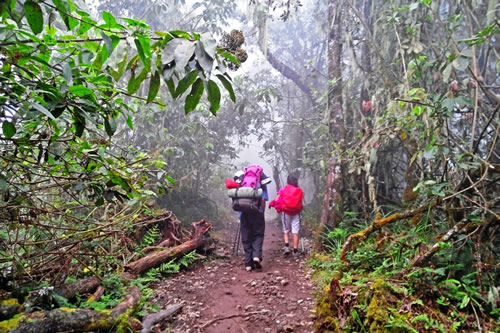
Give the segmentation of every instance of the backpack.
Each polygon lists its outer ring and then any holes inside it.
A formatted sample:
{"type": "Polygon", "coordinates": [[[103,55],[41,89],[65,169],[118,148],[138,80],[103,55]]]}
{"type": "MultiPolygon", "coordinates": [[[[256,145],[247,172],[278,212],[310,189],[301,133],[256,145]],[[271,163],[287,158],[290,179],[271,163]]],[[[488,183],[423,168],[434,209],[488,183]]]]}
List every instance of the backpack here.
{"type": "MultiPolygon", "coordinates": [[[[233,198],[232,206],[233,210],[245,213],[258,213],[261,205],[261,197],[253,195],[249,197],[237,197],[233,198]]],[[[263,169],[257,165],[251,165],[244,169],[244,174],[240,183],[239,188],[246,187],[251,188],[254,190],[258,190],[261,186],[260,182],[263,169]]]]}
{"type": "Polygon", "coordinates": [[[284,188],[282,189],[280,197],[281,201],[280,209],[284,212],[289,215],[297,215],[301,211],[303,207],[302,205],[303,193],[302,189],[289,184],[284,188]]]}
{"type": "Polygon", "coordinates": [[[260,188],[260,184],[261,176],[263,170],[261,166],[255,165],[251,165],[244,169],[244,174],[242,180],[240,184],[240,187],[250,187],[256,189],[260,188]]]}

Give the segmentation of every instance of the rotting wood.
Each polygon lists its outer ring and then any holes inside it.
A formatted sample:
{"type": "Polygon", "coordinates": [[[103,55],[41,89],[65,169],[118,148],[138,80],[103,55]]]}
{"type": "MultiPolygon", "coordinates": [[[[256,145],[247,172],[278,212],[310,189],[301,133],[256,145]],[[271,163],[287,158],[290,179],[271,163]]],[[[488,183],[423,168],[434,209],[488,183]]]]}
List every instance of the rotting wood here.
{"type": "Polygon", "coordinates": [[[142,327],[141,333],[147,333],[151,332],[152,327],[157,323],[176,314],[183,306],[183,304],[172,304],[174,305],[169,305],[165,310],[146,316],[142,323],[143,329],[142,327]]]}
{"type": "Polygon", "coordinates": [[[262,311],[246,312],[248,313],[239,314],[235,314],[221,317],[217,317],[210,320],[203,324],[204,325],[199,326],[200,329],[203,329],[213,324],[218,321],[223,320],[229,319],[237,317],[244,317],[244,318],[248,317],[252,315],[262,314],[266,314],[270,311],[263,310],[262,311]]]}
{"type": "Polygon", "coordinates": [[[139,274],[170,260],[182,257],[184,255],[206,244],[207,240],[205,235],[211,228],[211,224],[206,221],[203,218],[200,222],[192,222],[193,230],[191,234],[192,239],[185,242],[175,247],[156,252],[151,253],[144,257],[128,264],[125,267],[127,271],[133,274],[139,274]]]}
{"type": "Polygon", "coordinates": [[[347,259],[347,253],[352,250],[354,250],[356,245],[360,242],[365,240],[370,234],[376,231],[381,229],[387,225],[393,222],[400,220],[409,218],[422,213],[430,209],[436,205],[435,201],[428,204],[423,205],[413,210],[402,213],[396,213],[384,218],[381,218],[379,212],[375,219],[370,226],[359,232],[354,234],[350,235],[344,244],[341,251],[340,258],[343,263],[347,266],[349,266],[347,259]]]}
{"type": "Polygon", "coordinates": [[[175,247],[167,249],[162,251],[154,252],[125,266],[126,270],[134,274],[140,274],[150,269],[170,260],[179,258],[205,244],[206,240],[202,237],[187,241],[175,247]]]}
{"type": "Polygon", "coordinates": [[[121,321],[122,317],[132,312],[140,302],[141,296],[138,287],[132,287],[123,301],[110,311],[97,311],[86,309],[60,308],[49,311],[42,311],[26,314],[20,314],[9,320],[0,322],[0,332],[18,333],[29,332],[45,333],[66,332],[86,332],[93,331],[108,330],[115,326],[117,322],[121,321]]]}

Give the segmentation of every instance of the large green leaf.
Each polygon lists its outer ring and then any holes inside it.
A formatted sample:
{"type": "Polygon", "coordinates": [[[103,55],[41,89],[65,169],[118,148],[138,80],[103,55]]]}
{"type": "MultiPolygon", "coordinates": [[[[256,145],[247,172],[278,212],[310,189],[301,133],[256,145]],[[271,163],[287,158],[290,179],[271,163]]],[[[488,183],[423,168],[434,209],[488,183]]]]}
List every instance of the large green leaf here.
{"type": "Polygon", "coordinates": [[[147,100],[148,103],[154,100],[159,90],[160,82],[160,75],[158,71],[157,71],[150,80],[149,90],[147,100]]]}
{"type": "Polygon", "coordinates": [[[93,95],[93,91],[90,89],[82,85],[76,85],[68,88],[68,90],[74,94],[79,97],[83,97],[91,95],[93,95]]]}
{"type": "Polygon", "coordinates": [[[3,121],[2,126],[3,135],[7,138],[12,138],[16,133],[16,129],[13,123],[12,123],[8,121],[3,121]]]}
{"type": "Polygon", "coordinates": [[[204,90],[204,87],[203,82],[201,78],[198,78],[194,84],[193,83],[192,88],[188,96],[186,97],[184,109],[186,114],[187,114],[194,110],[198,104],[200,100],[204,90]]]}
{"type": "Polygon", "coordinates": [[[105,119],[104,126],[105,124],[105,130],[106,132],[110,137],[115,133],[117,126],[115,118],[111,115],[107,115],[107,116],[105,119]]]}
{"type": "Polygon", "coordinates": [[[68,29],[68,30],[72,30],[77,26],[79,21],[74,18],[70,15],[71,13],[70,7],[68,3],[66,1],[62,0],[52,0],[58,11],[65,24],[68,29]]]}
{"type": "Polygon", "coordinates": [[[143,50],[144,54],[147,58],[151,58],[152,55],[151,50],[150,40],[148,37],[144,36],[140,36],[139,35],[138,40],[143,50]]]}
{"type": "Polygon", "coordinates": [[[172,97],[172,98],[176,98],[177,95],[175,93],[175,86],[174,82],[172,78],[171,78],[166,81],[166,82],[168,89],[172,97]]]}
{"type": "Polygon", "coordinates": [[[140,87],[140,86],[145,79],[146,79],[149,72],[149,67],[144,66],[142,70],[139,75],[132,75],[128,83],[127,88],[129,94],[133,94],[137,92],[140,87]]]}
{"type": "Polygon", "coordinates": [[[135,39],[134,42],[136,46],[138,54],[140,58],[144,65],[145,63],[146,65],[146,57],[144,53],[144,51],[141,44],[138,39],[135,39]]]}
{"type": "Polygon", "coordinates": [[[176,98],[184,93],[195,81],[197,77],[197,71],[193,70],[180,81],[179,82],[174,95],[173,97],[176,98]]]}
{"type": "Polygon", "coordinates": [[[220,74],[217,75],[217,79],[218,78],[229,93],[230,97],[233,102],[237,101],[236,100],[235,94],[231,84],[227,78],[220,74]]]}
{"type": "Polygon", "coordinates": [[[100,26],[100,27],[108,29],[125,29],[125,27],[117,23],[115,18],[111,13],[104,11],[102,15],[103,19],[105,22],[106,23],[100,26]]]}
{"type": "Polygon", "coordinates": [[[211,104],[210,108],[210,112],[214,115],[216,115],[217,111],[220,107],[220,103],[221,95],[218,85],[213,81],[209,79],[208,86],[208,90],[207,92],[208,96],[208,100],[211,104]]]}
{"type": "Polygon", "coordinates": [[[32,1],[28,1],[24,3],[24,10],[26,18],[31,29],[34,34],[37,34],[43,31],[43,15],[41,7],[36,2],[32,1]]]}

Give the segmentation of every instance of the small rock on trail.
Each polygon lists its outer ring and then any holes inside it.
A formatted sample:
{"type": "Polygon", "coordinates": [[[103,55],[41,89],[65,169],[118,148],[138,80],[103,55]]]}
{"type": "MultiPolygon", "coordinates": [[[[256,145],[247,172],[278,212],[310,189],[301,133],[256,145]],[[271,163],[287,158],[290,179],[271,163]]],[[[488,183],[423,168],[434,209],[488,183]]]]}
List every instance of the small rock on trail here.
{"type": "MultiPolygon", "coordinates": [[[[155,326],[156,332],[162,332],[167,328],[173,333],[205,332],[209,333],[232,332],[264,333],[285,332],[313,332],[314,313],[310,311],[314,308],[313,287],[310,269],[306,267],[306,255],[283,257],[283,244],[281,228],[273,221],[266,224],[262,270],[247,272],[244,268],[242,256],[224,257],[209,261],[201,264],[191,271],[181,273],[155,285],[155,293],[150,302],[155,303],[164,310],[169,304],[183,303],[183,309],[173,318],[155,326]]],[[[236,229],[226,237],[232,241],[236,229]]],[[[240,255],[243,250],[240,244],[240,255]]]]}

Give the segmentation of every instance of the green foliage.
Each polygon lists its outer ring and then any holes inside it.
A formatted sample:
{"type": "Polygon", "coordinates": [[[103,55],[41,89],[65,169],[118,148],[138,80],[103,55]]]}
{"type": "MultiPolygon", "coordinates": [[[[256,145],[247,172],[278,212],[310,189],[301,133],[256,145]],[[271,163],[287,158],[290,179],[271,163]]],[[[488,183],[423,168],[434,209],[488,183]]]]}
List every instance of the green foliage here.
{"type": "Polygon", "coordinates": [[[148,229],[144,235],[140,245],[138,246],[137,250],[139,250],[146,247],[155,245],[161,237],[162,236],[159,230],[159,229],[158,225],[154,225],[154,226],[148,229]]]}
{"type": "Polygon", "coordinates": [[[123,264],[107,251],[124,245],[116,239],[108,239],[110,235],[131,230],[145,202],[165,193],[175,184],[171,171],[160,155],[141,151],[125,140],[123,145],[116,141],[122,134],[133,135],[134,118],[142,113],[143,100],[160,108],[165,108],[165,101],[176,106],[177,102],[160,93],[162,86],[167,86],[188,110],[195,110],[202,97],[205,85],[211,88],[206,95],[213,115],[218,111],[222,97],[216,82],[210,80],[210,73],[224,78],[223,86],[228,90],[232,89],[225,58],[216,52],[216,40],[208,34],[189,33],[184,31],[155,32],[145,22],[132,19],[120,19],[109,11],[101,10],[102,18],[96,19],[69,0],[54,0],[53,4],[28,0],[16,5],[15,1],[3,2],[0,20],[0,83],[0,124],[0,224],[6,232],[7,241],[2,243],[2,257],[10,259],[0,263],[0,276],[9,275],[9,281],[33,273],[47,262],[66,262],[56,258],[66,251],[59,251],[66,242],[82,243],[84,248],[97,252],[95,259],[86,256],[69,267],[73,273],[83,272],[79,265],[101,269],[100,260],[106,256],[112,268],[103,268],[104,272],[123,264]],[[190,88],[195,94],[183,95],[190,88]]]}

